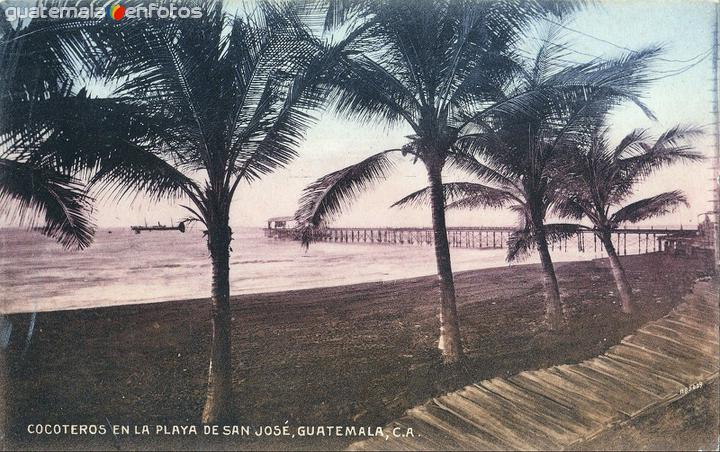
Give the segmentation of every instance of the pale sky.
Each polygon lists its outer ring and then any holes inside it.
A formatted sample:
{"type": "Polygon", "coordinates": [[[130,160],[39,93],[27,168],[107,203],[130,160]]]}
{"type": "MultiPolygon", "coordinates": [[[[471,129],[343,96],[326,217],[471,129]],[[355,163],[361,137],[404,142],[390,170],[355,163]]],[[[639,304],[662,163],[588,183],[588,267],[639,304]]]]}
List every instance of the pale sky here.
{"type": "MultiPolygon", "coordinates": [[[[636,108],[623,108],[614,115],[611,123],[616,140],[638,127],[649,127],[657,134],[678,123],[706,126],[707,135],[696,142],[698,149],[711,156],[713,151],[711,106],[712,70],[712,28],[715,4],[708,1],[687,1],[630,0],[626,1],[606,1],[575,15],[564,24],[580,32],[565,30],[564,39],[573,49],[588,55],[613,57],[624,52],[614,45],[635,49],[654,44],[662,44],[667,49],[663,57],[668,60],[657,64],[658,71],[675,71],[696,62],[697,55],[708,55],[701,62],[683,73],[657,81],[649,91],[645,100],[657,117],[657,122],[650,121],[636,108]]],[[[315,127],[311,129],[297,159],[286,168],[238,190],[232,209],[231,224],[235,226],[262,226],[267,217],[293,215],[303,188],[318,177],[356,162],[376,152],[402,145],[410,131],[404,128],[388,130],[382,124],[360,125],[339,119],[327,112],[315,127]]],[[[406,194],[426,186],[424,167],[407,162],[399,165],[393,176],[359,199],[335,224],[347,226],[430,226],[430,209],[388,209],[389,205],[406,194]]],[[[690,166],[677,166],[657,174],[639,189],[638,197],[649,196],[667,190],[682,189],[688,196],[692,206],[652,222],[659,225],[695,225],[697,214],[711,209],[711,161],[690,166]]],[[[128,200],[119,206],[101,201],[97,205],[97,219],[100,228],[142,223],[168,222],[185,216],[182,209],[167,202],[151,204],[139,200],[131,204],[128,200]]],[[[488,210],[469,212],[449,212],[448,221],[450,226],[487,225],[511,225],[516,219],[508,211],[488,210]]],[[[591,58],[577,53],[578,62],[591,58]]],[[[449,173],[447,181],[458,177],[449,173]]]]}

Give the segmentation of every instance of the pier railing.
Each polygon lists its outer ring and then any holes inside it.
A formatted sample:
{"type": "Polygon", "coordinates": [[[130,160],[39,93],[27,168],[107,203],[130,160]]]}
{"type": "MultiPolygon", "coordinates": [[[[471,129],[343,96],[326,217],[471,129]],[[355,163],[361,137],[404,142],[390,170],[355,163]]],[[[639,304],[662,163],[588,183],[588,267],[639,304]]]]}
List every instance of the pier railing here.
{"type": "MultiPolygon", "coordinates": [[[[434,244],[433,228],[403,228],[359,227],[357,228],[325,228],[312,230],[312,241],[352,244],[428,245],[434,244]]],[[[696,230],[643,228],[624,228],[613,230],[612,237],[617,251],[621,254],[651,252],[675,249],[682,240],[699,236],[696,230]],[[628,249],[628,236],[632,239],[628,249]]],[[[459,248],[490,249],[501,249],[506,247],[510,234],[518,229],[510,227],[454,227],[446,228],[450,247],[459,248]]],[[[601,252],[602,247],[593,229],[579,231],[570,242],[571,247],[577,247],[577,251],[583,252],[591,246],[594,252],[601,252]]],[[[290,228],[269,228],[265,230],[265,236],[277,239],[300,240],[300,231],[290,228]]],[[[550,243],[551,250],[568,251],[568,236],[550,243]]]]}

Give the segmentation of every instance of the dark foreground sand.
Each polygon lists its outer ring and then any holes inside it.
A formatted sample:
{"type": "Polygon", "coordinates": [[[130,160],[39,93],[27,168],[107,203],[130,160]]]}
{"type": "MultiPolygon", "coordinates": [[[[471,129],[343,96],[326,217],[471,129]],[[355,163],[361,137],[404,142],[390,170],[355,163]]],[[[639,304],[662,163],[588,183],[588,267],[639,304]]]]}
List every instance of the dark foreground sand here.
{"type": "MultiPolygon", "coordinates": [[[[708,261],[653,254],[623,258],[641,309],[639,315],[628,319],[620,313],[614,285],[606,261],[557,264],[562,297],[568,312],[568,325],[562,332],[548,333],[541,326],[543,300],[540,267],[533,265],[465,272],[456,275],[460,322],[468,361],[462,369],[444,369],[436,349],[438,299],[433,277],[331,288],[234,297],[234,353],[237,423],[244,425],[339,425],[380,426],[426,399],[477,380],[563,363],[572,363],[598,355],[648,320],[664,316],[689,290],[694,279],[708,273],[708,261]]],[[[28,424],[84,424],[151,425],[180,425],[197,424],[203,403],[210,332],[208,300],[199,300],[51,313],[39,316],[38,335],[22,369],[13,373],[9,389],[10,447],[139,448],[289,448],[336,448],[346,446],[353,438],[282,439],[247,437],[224,437],[211,441],[202,436],[33,436],[26,432],[28,424]]],[[[693,449],[708,447],[702,442],[716,434],[716,425],[694,425],[709,435],[666,435],[664,441],[648,437],[648,445],[693,449]]]]}

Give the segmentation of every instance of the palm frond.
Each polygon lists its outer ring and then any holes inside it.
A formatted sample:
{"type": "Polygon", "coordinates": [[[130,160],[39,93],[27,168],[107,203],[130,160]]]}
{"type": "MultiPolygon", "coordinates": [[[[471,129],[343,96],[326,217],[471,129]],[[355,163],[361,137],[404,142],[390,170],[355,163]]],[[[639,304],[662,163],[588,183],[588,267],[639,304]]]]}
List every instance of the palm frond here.
{"type": "MultiPolygon", "coordinates": [[[[503,190],[475,183],[463,182],[443,183],[443,191],[446,208],[480,208],[484,207],[495,208],[503,207],[507,203],[513,200],[512,196],[503,190]]],[[[408,195],[395,203],[390,207],[425,207],[430,205],[430,188],[427,187],[408,195]]]]}
{"type": "Polygon", "coordinates": [[[549,243],[556,242],[572,237],[581,231],[587,229],[585,226],[573,223],[550,223],[544,225],[545,229],[546,237],[549,243]]]}
{"type": "Polygon", "coordinates": [[[520,200],[512,193],[506,190],[491,187],[479,184],[467,183],[457,183],[461,187],[457,192],[453,194],[453,197],[458,199],[448,204],[446,209],[467,209],[490,208],[498,208],[506,206],[509,203],[518,203],[520,200]]]}
{"type": "Polygon", "coordinates": [[[324,7],[327,3],[327,9],[325,12],[324,29],[329,30],[338,27],[345,23],[349,20],[354,17],[354,14],[360,13],[367,2],[363,0],[329,0],[326,2],[324,1],[320,2],[324,7]]]}
{"type": "Polygon", "coordinates": [[[602,167],[606,177],[605,190],[609,202],[618,204],[633,193],[633,188],[641,181],[662,168],[677,163],[690,163],[700,161],[704,158],[703,154],[695,150],[688,140],[702,133],[700,129],[692,127],[681,127],[677,126],[670,129],[661,135],[659,139],[653,144],[649,142],[640,143],[632,149],[628,148],[619,158],[609,161],[603,158],[596,160],[595,167],[602,167]]]}
{"type": "Polygon", "coordinates": [[[637,201],[627,205],[620,209],[612,215],[610,219],[612,224],[617,225],[626,222],[633,223],[658,216],[673,212],[678,207],[681,205],[689,206],[686,196],[680,191],[676,190],[659,194],[655,196],[637,201]]]}
{"type": "MultiPolygon", "coordinates": [[[[402,208],[409,207],[425,207],[430,205],[430,199],[431,190],[429,186],[420,190],[414,192],[402,198],[396,202],[389,207],[398,207],[402,208]]],[[[445,196],[447,196],[447,183],[443,184],[443,188],[445,196]]],[[[447,203],[447,197],[446,199],[446,205],[447,203]]]]}
{"type": "MultiPolygon", "coordinates": [[[[303,51],[295,50],[303,55],[295,57],[296,67],[293,73],[284,72],[285,82],[279,93],[282,105],[271,108],[257,122],[256,131],[247,126],[242,132],[248,136],[241,143],[242,149],[231,163],[236,166],[236,172],[239,177],[251,180],[285,165],[297,155],[297,147],[303,138],[306,131],[314,124],[316,119],[313,113],[319,111],[330,95],[330,89],[326,86],[329,76],[328,69],[335,65],[342,50],[335,48],[325,48],[314,42],[305,42],[303,51]]],[[[276,79],[269,79],[268,84],[277,83],[276,79]]]]}
{"type": "Polygon", "coordinates": [[[333,103],[337,112],[345,117],[351,118],[362,123],[367,123],[374,120],[380,119],[392,125],[404,120],[417,132],[419,130],[417,100],[414,93],[398,80],[394,74],[376,62],[363,56],[345,60],[341,66],[344,70],[338,73],[338,77],[334,83],[335,91],[333,103]]]}
{"type": "Polygon", "coordinates": [[[397,149],[392,149],[374,155],[358,163],[334,172],[322,177],[305,188],[295,215],[296,220],[302,225],[311,225],[316,227],[340,214],[360,193],[367,190],[375,183],[385,178],[394,165],[388,155],[401,151],[397,149]]]}
{"type": "Polygon", "coordinates": [[[43,234],[53,238],[67,248],[85,248],[92,243],[95,228],[91,216],[91,200],[81,182],[52,169],[39,167],[23,162],[0,158],[0,201],[3,205],[2,212],[7,217],[16,219],[21,225],[32,228],[37,226],[43,234]],[[39,222],[44,223],[40,227],[39,222]]]}
{"type": "Polygon", "coordinates": [[[586,214],[588,207],[578,199],[571,196],[566,196],[557,201],[553,207],[553,212],[562,218],[569,218],[579,220],[583,218],[586,214]]]}
{"type": "Polygon", "coordinates": [[[537,85],[518,83],[511,84],[509,92],[488,105],[463,117],[463,126],[488,120],[492,118],[509,119],[548,117],[563,117],[573,110],[583,109],[585,113],[580,117],[590,117],[588,105],[592,106],[593,118],[621,103],[629,101],[635,104],[650,118],[654,118],[653,114],[640,98],[651,81],[651,64],[662,51],[658,46],[649,48],[610,60],[597,59],[587,63],[570,66],[556,72],[537,85]]]}
{"type": "Polygon", "coordinates": [[[29,102],[14,102],[8,106],[10,110],[27,119],[20,121],[9,121],[0,126],[0,137],[5,138],[8,154],[24,158],[35,164],[59,169],[66,173],[73,173],[88,179],[91,187],[122,197],[131,192],[143,192],[155,199],[176,197],[189,188],[193,188],[193,182],[180,170],[185,166],[192,168],[198,163],[187,157],[193,152],[183,153],[179,151],[193,146],[184,140],[175,120],[151,112],[125,99],[92,99],[79,95],[75,96],[53,96],[44,100],[29,102]]]}
{"type": "Polygon", "coordinates": [[[626,158],[621,160],[618,165],[623,173],[623,178],[629,183],[634,183],[647,177],[662,168],[677,163],[689,163],[701,161],[706,157],[702,153],[694,150],[690,145],[667,148],[650,150],[644,154],[633,157],[626,158]]]}
{"type": "Polygon", "coordinates": [[[531,253],[535,246],[532,234],[529,228],[523,228],[515,231],[511,233],[507,240],[506,246],[507,250],[506,257],[506,262],[512,262],[524,259],[531,253]]]}
{"type": "MultiPolygon", "coordinates": [[[[635,129],[623,138],[620,143],[616,146],[613,152],[613,156],[617,159],[632,152],[645,152],[645,144],[648,138],[648,129],[635,129]]],[[[599,146],[600,150],[608,153],[608,149],[604,146],[599,146]]]]}
{"type": "MultiPolygon", "coordinates": [[[[510,233],[507,243],[507,249],[506,260],[509,262],[520,260],[528,256],[537,246],[537,234],[530,226],[510,233]]],[[[546,239],[548,243],[559,242],[568,238],[572,238],[587,227],[578,224],[566,223],[551,223],[543,225],[546,239]]]]}
{"type": "Polygon", "coordinates": [[[660,148],[677,147],[684,143],[697,138],[703,135],[704,131],[702,127],[691,125],[676,125],[661,134],[653,147],[657,149],[660,148]]]}
{"type": "Polygon", "coordinates": [[[190,193],[197,194],[199,190],[193,180],[182,172],[175,166],[150,150],[141,146],[129,142],[123,147],[118,146],[115,151],[103,157],[100,164],[94,173],[90,181],[90,187],[118,200],[130,194],[143,193],[151,199],[157,201],[164,199],[176,199],[190,193]]]}
{"type": "Polygon", "coordinates": [[[652,112],[641,100],[642,95],[651,82],[651,68],[652,64],[662,52],[662,47],[652,46],[614,59],[606,60],[599,59],[583,64],[570,67],[553,75],[544,85],[553,92],[547,94],[557,100],[565,100],[565,103],[555,101],[555,105],[567,104],[568,100],[588,100],[599,94],[609,102],[616,104],[627,101],[634,103],[651,119],[655,118],[652,112]]]}
{"type": "MultiPolygon", "coordinates": [[[[450,166],[461,170],[483,181],[507,187],[519,188],[513,174],[509,171],[507,167],[501,164],[496,165],[483,163],[474,156],[464,151],[468,149],[463,147],[463,152],[457,152],[450,155],[449,162],[450,166]]],[[[469,146],[474,146],[478,144],[477,141],[469,146]]],[[[482,155],[489,154],[483,152],[482,155]]],[[[498,147],[493,149],[502,149],[498,147]]]]}
{"type": "Polygon", "coordinates": [[[632,157],[651,156],[655,155],[659,158],[668,157],[663,159],[663,163],[672,163],[673,151],[677,151],[677,157],[678,161],[686,160],[693,161],[699,158],[694,152],[686,152],[692,148],[687,144],[697,137],[702,136],[704,132],[702,128],[690,125],[677,125],[662,133],[654,143],[650,144],[647,130],[637,130],[625,137],[616,149],[613,156],[618,159],[631,159],[632,157]]]}

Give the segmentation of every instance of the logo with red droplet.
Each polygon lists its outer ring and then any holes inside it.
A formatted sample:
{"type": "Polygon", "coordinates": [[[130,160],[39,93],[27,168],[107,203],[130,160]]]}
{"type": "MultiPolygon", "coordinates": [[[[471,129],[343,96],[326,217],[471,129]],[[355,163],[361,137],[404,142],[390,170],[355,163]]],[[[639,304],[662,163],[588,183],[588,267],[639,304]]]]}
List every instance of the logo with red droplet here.
{"type": "Polygon", "coordinates": [[[126,11],[126,7],[118,4],[107,7],[107,15],[116,21],[121,20],[125,15],[126,11]]]}

